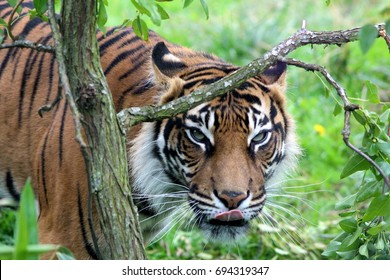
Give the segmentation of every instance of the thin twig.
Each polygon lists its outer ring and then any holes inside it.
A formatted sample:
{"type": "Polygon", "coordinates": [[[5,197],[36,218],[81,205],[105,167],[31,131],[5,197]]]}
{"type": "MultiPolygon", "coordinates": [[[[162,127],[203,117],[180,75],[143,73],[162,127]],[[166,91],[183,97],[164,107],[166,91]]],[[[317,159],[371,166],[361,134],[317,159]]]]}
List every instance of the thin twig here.
{"type": "Polygon", "coordinates": [[[13,47],[28,48],[33,49],[37,51],[53,53],[54,54],[55,53],[55,49],[51,46],[49,46],[32,42],[27,40],[16,40],[15,42],[2,44],[0,45],[0,49],[15,48],[13,47]]]}
{"type": "Polygon", "coordinates": [[[13,9],[11,13],[8,21],[7,30],[8,34],[13,42],[14,40],[15,42],[15,38],[12,33],[12,24],[13,18],[18,9],[24,1],[25,0],[20,0],[17,4],[13,9]]]}
{"type": "Polygon", "coordinates": [[[390,190],[390,183],[389,179],[385,173],[374,160],[369,157],[369,156],[359,149],[352,144],[349,139],[351,134],[350,129],[350,116],[353,111],[360,109],[359,105],[351,103],[350,102],[344,88],[339,85],[333,78],[327,70],[322,66],[317,65],[313,64],[308,64],[298,60],[289,58],[279,57],[279,60],[291,65],[305,69],[311,71],[316,71],[321,73],[324,77],[335,89],[342,100],[344,105],[344,127],[342,131],[343,140],[347,147],[348,147],[368,161],[372,166],[374,166],[384,179],[385,184],[390,190]]]}
{"type": "Polygon", "coordinates": [[[48,104],[44,105],[39,108],[38,113],[40,117],[43,117],[43,114],[50,111],[51,110],[62,100],[62,86],[60,82],[58,85],[58,93],[54,101],[48,104]]]}

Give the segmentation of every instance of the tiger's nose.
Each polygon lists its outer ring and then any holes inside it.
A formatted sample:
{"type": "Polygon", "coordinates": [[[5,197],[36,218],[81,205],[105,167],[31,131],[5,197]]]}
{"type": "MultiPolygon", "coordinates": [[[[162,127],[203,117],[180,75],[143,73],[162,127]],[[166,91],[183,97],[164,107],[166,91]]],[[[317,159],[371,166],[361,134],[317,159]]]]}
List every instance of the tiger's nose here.
{"type": "Polygon", "coordinates": [[[230,210],[238,208],[241,203],[249,196],[249,191],[246,193],[242,192],[230,191],[225,191],[225,190],[221,192],[220,193],[216,191],[215,190],[215,194],[220,201],[230,210]]]}

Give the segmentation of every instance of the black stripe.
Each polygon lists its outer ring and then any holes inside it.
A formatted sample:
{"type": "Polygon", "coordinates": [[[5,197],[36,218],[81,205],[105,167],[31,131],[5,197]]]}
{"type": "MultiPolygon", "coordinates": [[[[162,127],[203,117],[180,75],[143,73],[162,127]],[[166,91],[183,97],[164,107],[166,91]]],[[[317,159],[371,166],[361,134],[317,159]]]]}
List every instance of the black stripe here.
{"type": "Polygon", "coordinates": [[[92,243],[88,241],[86,230],[84,222],[84,216],[82,208],[82,204],[80,192],[79,188],[81,188],[78,185],[78,207],[79,221],[82,235],[84,246],[87,252],[91,257],[93,259],[97,260],[98,258],[96,253],[94,249],[93,248],[92,243]]]}
{"type": "Polygon", "coordinates": [[[21,37],[26,38],[32,30],[33,31],[38,25],[42,24],[46,25],[47,23],[41,20],[41,19],[37,17],[30,20],[28,21],[25,26],[23,30],[19,35],[19,37],[21,37]]]}
{"type": "Polygon", "coordinates": [[[41,170],[42,184],[45,198],[46,204],[47,205],[48,205],[48,201],[47,190],[45,174],[45,155],[49,132],[47,132],[41,152],[41,170]]]}
{"type": "Polygon", "coordinates": [[[193,88],[197,83],[201,83],[201,85],[206,85],[211,84],[221,79],[223,77],[212,77],[214,78],[207,79],[197,80],[190,82],[184,84],[183,88],[184,90],[193,88]]]}
{"type": "Polygon", "coordinates": [[[19,201],[20,199],[20,195],[18,191],[16,189],[12,175],[10,171],[7,171],[6,174],[6,185],[8,192],[13,198],[14,200],[19,201]]]}
{"type": "Polygon", "coordinates": [[[262,82],[257,79],[251,79],[250,82],[259,87],[263,92],[268,93],[270,92],[270,89],[263,84],[262,82]]]}
{"type": "Polygon", "coordinates": [[[161,162],[162,160],[159,148],[157,144],[157,140],[159,135],[162,123],[162,121],[158,121],[154,123],[153,140],[153,152],[156,158],[157,157],[161,162]]]}
{"type": "Polygon", "coordinates": [[[137,36],[134,34],[124,34],[127,35],[128,39],[121,44],[118,48],[119,49],[127,46],[131,46],[134,42],[139,41],[141,41],[141,39],[137,36]]]}
{"type": "Polygon", "coordinates": [[[108,67],[105,69],[104,74],[107,76],[114,67],[121,62],[132,55],[133,55],[138,51],[142,49],[144,47],[141,45],[137,47],[130,50],[125,51],[116,56],[114,60],[110,63],[108,67]]]}
{"type": "MultiPolygon", "coordinates": [[[[120,31],[118,31],[114,36],[105,42],[101,44],[99,50],[100,48],[100,55],[103,55],[106,49],[111,46],[116,42],[121,39],[126,32],[120,31]]],[[[108,36],[108,32],[107,35],[105,38],[109,37],[108,36]]]]}
{"type": "MultiPolygon", "coordinates": [[[[23,51],[22,52],[20,48],[14,48],[20,50],[19,52],[18,50],[18,56],[17,54],[16,63],[15,61],[14,65],[19,65],[19,61],[22,55],[23,51]]],[[[16,79],[15,78],[16,73],[19,68],[17,67],[13,67],[12,80],[16,79]]],[[[15,56],[15,54],[12,58],[13,61],[15,56]]]]}
{"type": "Polygon", "coordinates": [[[0,66],[0,79],[2,75],[3,70],[4,71],[9,59],[10,59],[11,55],[17,48],[11,48],[7,50],[7,53],[4,58],[0,66]]]}
{"type": "MultiPolygon", "coordinates": [[[[10,9],[4,14],[0,16],[4,19],[9,16],[12,12],[12,9],[10,9]]],[[[0,10],[4,10],[3,9],[0,5],[0,10]]]]}
{"type": "Polygon", "coordinates": [[[29,53],[28,58],[26,61],[24,68],[21,84],[19,97],[18,114],[18,127],[20,128],[22,124],[23,109],[25,92],[26,88],[27,80],[29,79],[30,71],[29,65],[32,64],[31,61],[31,59],[35,60],[36,58],[36,56],[33,57],[32,55],[34,51],[34,50],[31,49],[29,53]]]}
{"type": "Polygon", "coordinates": [[[247,94],[239,93],[238,91],[234,90],[232,92],[233,97],[237,99],[243,99],[249,103],[253,104],[257,104],[261,105],[262,104],[260,98],[259,98],[256,96],[251,94],[247,94]]]}
{"type": "Polygon", "coordinates": [[[7,2],[3,4],[0,4],[0,9],[2,10],[6,8],[10,7],[10,6],[7,2]]]}
{"type": "Polygon", "coordinates": [[[23,1],[22,6],[30,9],[34,9],[34,5],[33,5],[32,1],[30,2],[24,2],[23,1]]]}
{"type": "Polygon", "coordinates": [[[49,80],[48,91],[46,99],[46,104],[49,102],[52,91],[53,81],[54,73],[54,69],[55,57],[53,56],[51,56],[51,59],[49,73],[49,80]]]}
{"type": "Polygon", "coordinates": [[[114,27],[112,28],[105,34],[103,32],[99,32],[99,38],[98,36],[97,40],[99,43],[104,39],[105,39],[110,36],[116,31],[120,32],[119,31],[116,27],[114,27]]]}
{"type": "Polygon", "coordinates": [[[223,65],[217,64],[219,65],[212,64],[208,65],[208,63],[206,66],[200,67],[196,69],[192,72],[188,74],[184,74],[181,78],[188,80],[196,78],[203,75],[214,75],[217,73],[214,71],[222,72],[226,75],[238,69],[238,67],[233,67],[229,65],[223,65]]]}
{"type": "MultiPolygon", "coordinates": [[[[34,83],[33,90],[31,95],[30,102],[29,112],[28,114],[30,118],[31,114],[32,111],[35,98],[38,91],[39,84],[41,76],[43,65],[46,53],[41,53],[41,58],[38,64],[37,74],[35,78],[34,83]]],[[[50,35],[40,42],[43,44],[45,44],[51,39],[50,35]]],[[[35,61],[35,58],[31,65],[31,67],[32,69],[34,67],[36,59],[35,61]]],[[[37,52],[36,57],[37,59],[39,51],[37,52]]],[[[31,69],[30,68],[30,73],[31,71],[31,69]]]]}
{"type": "Polygon", "coordinates": [[[60,131],[59,140],[59,161],[60,167],[62,166],[63,152],[63,138],[65,122],[66,118],[68,103],[69,102],[65,101],[64,110],[63,108],[63,113],[61,121],[60,131]]]}
{"type": "MultiPolygon", "coordinates": [[[[23,35],[23,37],[27,37],[27,36],[30,32],[33,29],[42,22],[39,18],[35,18],[31,20],[27,22],[27,23],[23,30],[19,36],[23,35]]],[[[0,79],[2,75],[2,74],[6,67],[10,58],[11,58],[18,48],[10,48],[7,53],[0,67],[0,79]]]]}
{"type": "Polygon", "coordinates": [[[126,96],[135,88],[135,86],[131,86],[128,88],[123,92],[122,93],[119,99],[118,100],[118,108],[115,109],[120,110],[123,108],[123,104],[126,96]]]}
{"type": "Polygon", "coordinates": [[[139,69],[141,65],[145,63],[148,58],[145,58],[145,57],[139,61],[137,62],[139,63],[134,64],[132,68],[131,68],[126,72],[119,77],[119,81],[120,80],[127,78],[129,76],[135,71],[139,69]]]}

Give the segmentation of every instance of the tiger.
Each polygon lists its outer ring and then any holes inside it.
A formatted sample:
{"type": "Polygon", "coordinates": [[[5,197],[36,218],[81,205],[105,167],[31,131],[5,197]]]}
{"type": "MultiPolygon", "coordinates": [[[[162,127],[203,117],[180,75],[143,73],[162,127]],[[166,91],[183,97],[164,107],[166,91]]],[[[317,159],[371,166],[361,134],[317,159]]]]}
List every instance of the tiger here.
{"type": "MultiPolygon", "coordinates": [[[[241,239],[247,232],[253,220],[261,214],[266,203],[266,188],[279,181],[295,167],[299,153],[294,121],[287,111],[286,90],[286,64],[279,62],[262,73],[245,81],[235,89],[172,118],[137,125],[129,130],[126,135],[132,197],[138,209],[142,232],[146,243],[164,234],[176,224],[199,228],[206,238],[227,244],[241,239]]],[[[75,136],[75,129],[69,103],[64,98],[42,116],[38,114],[40,107],[52,103],[62,91],[55,57],[52,53],[17,47],[0,50],[0,197],[10,197],[18,202],[26,179],[31,178],[39,209],[38,222],[40,242],[46,244],[60,244],[71,250],[77,259],[98,259],[88,221],[88,181],[84,160],[75,136]]],[[[125,108],[161,104],[183,97],[240,69],[214,55],[190,49],[167,41],[151,30],[148,41],[141,40],[131,28],[108,28],[106,33],[96,32],[100,53],[101,65],[108,83],[117,113],[125,108]]],[[[33,5],[30,1],[24,1],[21,16],[14,22],[12,30],[14,37],[45,45],[53,45],[50,26],[39,18],[29,19],[26,15],[33,5]]],[[[105,241],[98,221],[97,210],[93,208],[92,215],[99,247],[105,249],[105,241]]],[[[5,0],[0,0],[0,17],[8,21],[12,9],[5,0]]]]}

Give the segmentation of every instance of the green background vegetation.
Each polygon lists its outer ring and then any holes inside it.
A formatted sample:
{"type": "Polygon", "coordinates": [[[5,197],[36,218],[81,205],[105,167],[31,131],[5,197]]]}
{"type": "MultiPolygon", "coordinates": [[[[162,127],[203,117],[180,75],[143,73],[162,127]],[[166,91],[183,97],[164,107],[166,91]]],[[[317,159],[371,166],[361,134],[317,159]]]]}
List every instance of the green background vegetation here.
{"type": "MultiPolygon", "coordinates": [[[[275,221],[264,218],[254,223],[248,236],[240,242],[231,245],[210,243],[196,230],[186,231],[174,229],[161,239],[147,248],[148,258],[153,259],[322,259],[326,257],[321,254],[336,235],[340,233],[339,223],[341,218],[335,208],[336,203],[357,191],[361,177],[359,173],[341,180],[339,175],[352,153],[343,143],[341,133],[343,125],[343,115],[334,116],[333,112],[338,96],[318,75],[293,67],[288,67],[288,99],[290,111],[296,121],[297,131],[303,152],[297,172],[281,186],[284,196],[273,197],[268,209],[275,221]]],[[[330,6],[325,5],[326,0],[275,1],[255,0],[231,1],[219,0],[208,0],[210,19],[207,19],[198,0],[189,7],[182,10],[183,2],[161,3],[172,17],[157,27],[148,22],[148,26],[170,41],[198,50],[213,53],[227,61],[237,65],[243,65],[258,57],[299,29],[304,18],[310,30],[332,30],[347,29],[371,23],[384,22],[390,15],[381,13],[389,5],[387,0],[356,0],[332,1],[330,6]]],[[[377,84],[381,99],[389,101],[390,91],[390,56],[383,40],[377,40],[372,48],[364,55],[357,42],[342,46],[309,46],[301,48],[289,56],[306,62],[323,65],[347,91],[353,102],[358,102],[370,110],[382,111],[384,106],[364,103],[367,96],[366,81],[377,84]]],[[[119,25],[126,19],[136,15],[129,1],[109,1],[107,26],[119,25]]],[[[0,226],[0,241],[10,243],[7,223],[12,213],[1,212],[3,222],[0,226]]],[[[363,128],[355,129],[357,123],[353,120],[351,141],[359,146],[364,134],[363,128]]]]}

